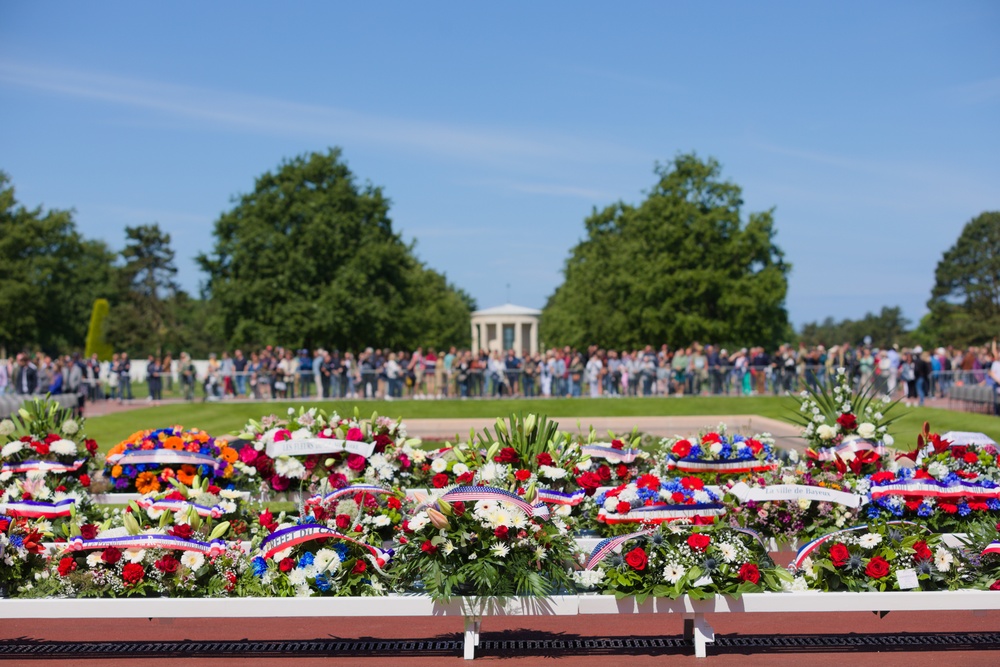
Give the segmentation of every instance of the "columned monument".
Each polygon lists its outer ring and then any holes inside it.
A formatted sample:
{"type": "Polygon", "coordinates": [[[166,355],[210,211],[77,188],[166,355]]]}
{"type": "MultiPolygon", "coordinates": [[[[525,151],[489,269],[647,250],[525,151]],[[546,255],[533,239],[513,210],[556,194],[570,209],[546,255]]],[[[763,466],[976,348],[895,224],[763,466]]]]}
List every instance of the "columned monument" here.
{"type": "Polygon", "coordinates": [[[508,303],[503,305],[472,312],[471,320],[472,349],[477,351],[483,349],[494,351],[515,350],[518,355],[528,352],[534,354],[539,351],[538,336],[538,327],[541,311],[508,303]]]}

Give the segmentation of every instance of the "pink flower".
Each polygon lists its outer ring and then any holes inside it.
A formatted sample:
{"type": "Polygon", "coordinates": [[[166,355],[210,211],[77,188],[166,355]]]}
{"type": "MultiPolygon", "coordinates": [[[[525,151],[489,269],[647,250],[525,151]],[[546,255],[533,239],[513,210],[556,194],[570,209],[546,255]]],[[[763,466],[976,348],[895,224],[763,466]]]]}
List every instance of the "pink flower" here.
{"type": "Polygon", "coordinates": [[[274,442],[277,442],[289,440],[292,438],[291,432],[286,429],[278,429],[274,434],[273,438],[274,442]]]}
{"type": "Polygon", "coordinates": [[[245,445],[239,451],[239,459],[245,464],[252,464],[257,457],[258,453],[253,446],[245,445]]]}
{"type": "Polygon", "coordinates": [[[366,459],[360,455],[354,454],[349,454],[347,458],[347,464],[350,469],[354,471],[360,471],[364,469],[366,465],[366,459]]]}
{"type": "Polygon", "coordinates": [[[363,434],[360,428],[352,428],[347,431],[346,440],[351,441],[363,441],[363,434]]]}
{"type": "Polygon", "coordinates": [[[288,489],[290,485],[290,480],[287,478],[279,475],[275,475],[275,476],[271,478],[270,482],[273,489],[280,492],[288,489]]]}

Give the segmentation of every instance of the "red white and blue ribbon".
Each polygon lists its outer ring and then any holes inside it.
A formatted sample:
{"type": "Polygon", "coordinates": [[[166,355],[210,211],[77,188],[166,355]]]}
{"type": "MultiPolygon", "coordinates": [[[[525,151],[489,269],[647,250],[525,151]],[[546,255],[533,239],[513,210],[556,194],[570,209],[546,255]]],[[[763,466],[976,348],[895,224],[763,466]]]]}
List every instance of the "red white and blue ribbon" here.
{"type": "Polygon", "coordinates": [[[325,495],[316,495],[311,497],[305,501],[307,505],[326,503],[348,495],[352,497],[358,494],[385,495],[396,495],[393,491],[374,485],[354,485],[338,489],[325,495]]]}
{"type": "Polygon", "coordinates": [[[611,553],[619,549],[623,543],[633,538],[647,535],[654,532],[655,528],[647,528],[636,532],[621,536],[604,539],[596,545],[589,558],[585,568],[587,570],[591,570],[607,557],[611,553]]]}
{"type": "Polygon", "coordinates": [[[639,456],[642,450],[634,449],[618,449],[609,446],[593,445],[584,445],[581,449],[583,455],[598,459],[604,459],[616,463],[633,463],[639,456]]]}
{"type": "Polygon", "coordinates": [[[182,450],[162,449],[154,449],[152,450],[131,450],[115,455],[109,456],[107,459],[110,464],[130,465],[151,464],[185,464],[197,466],[203,465],[214,467],[218,465],[219,461],[210,455],[182,450]]]}
{"type": "Polygon", "coordinates": [[[532,505],[515,493],[494,487],[480,486],[459,486],[442,495],[439,499],[448,502],[474,502],[485,500],[508,503],[518,508],[528,517],[548,518],[550,514],[547,506],[543,503],[532,505]]]}
{"type": "Polygon", "coordinates": [[[56,473],[61,473],[74,472],[80,469],[86,463],[86,459],[80,459],[71,464],[67,464],[51,461],[23,461],[18,463],[4,464],[0,470],[3,472],[20,473],[36,471],[42,471],[56,473]]]}
{"type": "Polygon", "coordinates": [[[141,549],[159,549],[193,551],[212,556],[216,556],[226,551],[226,542],[220,539],[216,539],[209,542],[203,542],[166,534],[145,534],[103,538],[99,537],[89,540],[85,540],[78,536],[69,541],[66,550],[73,551],[104,549],[112,547],[124,550],[132,548],[141,549]]]}
{"type": "Polygon", "coordinates": [[[135,502],[144,510],[179,512],[185,511],[189,508],[194,508],[199,516],[204,517],[219,518],[225,514],[224,510],[218,505],[209,507],[185,500],[156,500],[145,498],[141,498],[135,502]]]}
{"type": "Polygon", "coordinates": [[[379,572],[394,555],[394,549],[384,550],[354,539],[324,526],[315,524],[303,524],[275,531],[262,542],[260,549],[265,558],[274,558],[275,554],[300,544],[314,540],[325,539],[340,539],[361,546],[369,552],[369,560],[379,572]]]}
{"type": "Polygon", "coordinates": [[[683,505],[656,504],[632,508],[628,513],[610,514],[602,507],[598,513],[598,521],[610,525],[622,523],[659,523],[675,521],[681,519],[692,519],[696,517],[716,517],[725,515],[726,511],[724,504],[705,504],[683,505]]]}
{"type": "Polygon", "coordinates": [[[761,461],[754,459],[739,461],[711,461],[680,459],[667,459],[667,470],[677,470],[694,473],[712,473],[735,474],[770,471],[778,468],[778,463],[774,461],[761,461]]]}
{"type": "Polygon", "coordinates": [[[547,489],[538,488],[536,491],[538,499],[543,502],[558,505],[564,505],[575,506],[581,503],[586,497],[586,492],[583,488],[570,493],[547,489]]]}
{"type": "Polygon", "coordinates": [[[907,481],[871,486],[869,493],[874,500],[885,496],[913,496],[943,498],[959,498],[966,497],[996,499],[1000,497],[1000,487],[987,488],[977,484],[963,481],[959,481],[949,484],[931,480],[907,480],[907,481]]]}
{"type": "Polygon", "coordinates": [[[880,442],[874,442],[858,438],[851,438],[833,447],[820,448],[817,454],[817,460],[822,461],[833,461],[838,458],[845,459],[852,458],[853,454],[864,451],[872,451],[880,456],[884,456],[886,452],[884,445],[880,442]]]}
{"type": "Polygon", "coordinates": [[[981,555],[992,554],[996,554],[1000,555],[1000,541],[994,541],[987,546],[981,553],[981,555]]]}
{"type": "Polygon", "coordinates": [[[69,498],[53,503],[27,500],[14,502],[0,503],[0,511],[13,517],[34,518],[40,518],[49,519],[70,516],[76,499],[69,498]]]}
{"type": "MultiPolygon", "coordinates": [[[[788,568],[792,570],[797,570],[802,568],[802,563],[818,548],[825,543],[839,536],[854,532],[868,529],[868,524],[861,525],[832,532],[815,539],[802,546],[797,553],[796,557],[788,568]]],[[[907,521],[889,521],[886,525],[903,525],[916,526],[922,529],[927,530],[918,524],[907,521]]]]}

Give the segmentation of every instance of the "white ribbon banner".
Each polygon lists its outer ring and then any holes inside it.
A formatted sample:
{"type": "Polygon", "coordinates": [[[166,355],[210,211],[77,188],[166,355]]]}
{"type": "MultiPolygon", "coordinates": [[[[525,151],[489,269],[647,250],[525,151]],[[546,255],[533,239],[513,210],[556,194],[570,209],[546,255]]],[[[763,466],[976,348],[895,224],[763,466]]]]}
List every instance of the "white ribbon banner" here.
{"type": "Polygon", "coordinates": [[[346,452],[368,458],[374,453],[375,443],[319,438],[301,438],[268,443],[266,447],[266,454],[273,459],[279,456],[295,456],[346,452]]]}
{"type": "Polygon", "coordinates": [[[827,502],[856,508],[864,504],[866,499],[859,495],[816,486],[789,484],[750,488],[747,484],[740,482],[732,487],[729,492],[743,503],[748,501],[761,502],[783,500],[798,500],[804,498],[812,501],[827,502]]]}

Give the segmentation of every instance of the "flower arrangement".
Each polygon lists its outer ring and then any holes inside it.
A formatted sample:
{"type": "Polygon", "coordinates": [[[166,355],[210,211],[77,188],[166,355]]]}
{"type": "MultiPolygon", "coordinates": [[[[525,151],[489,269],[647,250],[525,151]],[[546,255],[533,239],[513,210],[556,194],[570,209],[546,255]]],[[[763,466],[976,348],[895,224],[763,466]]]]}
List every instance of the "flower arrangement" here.
{"type": "Polygon", "coordinates": [[[969,587],[983,590],[1000,591],[1000,524],[985,521],[971,524],[965,528],[965,533],[960,536],[960,550],[963,560],[975,578],[969,587]]]}
{"type": "Polygon", "coordinates": [[[654,524],[676,521],[692,522],[698,525],[710,524],[727,511],[714,491],[707,487],[702,479],[695,477],[661,479],[653,474],[644,474],[632,483],[621,485],[597,495],[598,514],[597,521],[610,526],[622,524],[654,524]]]}
{"type": "Polygon", "coordinates": [[[205,539],[221,530],[216,536],[228,540],[247,540],[251,537],[249,527],[254,519],[254,504],[245,502],[245,493],[231,489],[220,488],[205,478],[196,476],[189,486],[174,478],[168,479],[168,487],[161,492],[150,494],[129,503],[127,512],[137,521],[144,530],[160,530],[183,538],[205,539]]]}
{"type": "Polygon", "coordinates": [[[704,599],[720,594],[738,598],[744,593],[782,590],[790,579],[788,572],[773,563],[759,538],[749,532],[722,526],[694,526],[675,523],[603,540],[594,550],[584,570],[575,572],[573,576],[578,586],[621,597],[634,596],[640,603],[650,596],[672,598],[687,595],[694,599],[704,599]]]}
{"type": "Polygon", "coordinates": [[[191,485],[196,476],[225,482],[233,477],[238,453],[226,443],[217,441],[205,432],[197,429],[184,430],[180,425],[151,431],[138,431],[111,449],[108,454],[104,472],[114,491],[121,492],[155,493],[168,487],[170,479],[175,479],[185,485],[191,485]]]}
{"type": "Polygon", "coordinates": [[[879,398],[873,384],[862,388],[857,394],[851,387],[851,381],[844,368],[838,368],[831,384],[802,392],[798,411],[789,416],[803,427],[802,436],[810,445],[806,456],[811,467],[856,475],[867,475],[882,470],[885,464],[886,447],[891,447],[895,441],[887,431],[896,417],[889,415],[897,404],[886,397],[879,398]]]}
{"type": "Polygon", "coordinates": [[[802,466],[764,473],[738,481],[732,480],[724,487],[727,515],[730,525],[751,530],[785,544],[791,544],[801,540],[808,540],[855,523],[865,496],[859,489],[868,489],[869,482],[863,478],[846,478],[838,473],[806,468],[802,466]]]}
{"type": "Polygon", "coordinates": [[[899,455],[899,459],[908,458],[915,462],[916,469],[915,477],[919,479],[933,479],[939,482],[947,480],[962,480],[967,482],[1000,481],[1000,468],[998,464],[996,447],[990,444],[979,447],[964,445],[957,445],[936,433],[932,433],[928,422],[924,422],[921,433],[917,437],[917,447],[913,451],[899,455]]]}
{"type": "Polygon", "coordinates": [[[614,433],[609,433],[611,438],[609,442],[597,441],[595,432],[592,428],[587,443],[581,445],[581,452],[587,457],[579,462],[573,470],[576,483],[588,497],[592,497],[600,487],[627,484],[646,471],[649,458],[649,453],[639,448],[641,438],[636,430],[628,437],[616,437],[614,433]]]}
{"type": "Polygon", "coordinates": [[[2,563],[0,570],[0,597],[4,597],[15,592],[14,587],[29,588],[34,586],[33,580],[42,577],[46,561],[43,540],[49,537],[34,521],[23,517],[0,515],[0,559],[2,563]]]}
{"type": "Polygon", "coordinates": [[[573,559],[574,543],[562,521],[545,519],[547,511],[544,505],[532,505],[533,496],[529,491],[524,497],[496,487],[472,486],[452,489],[430,504],[420,508],[403,523],[395,572],[401,587],[417,581],[416,588],[436,600],[446,600],[456,596],[547,596],[571,585],[568,569],[573,559]]]}
{"type": "Polygon", "coordinates": [[[405,496],[401,493],[370,485],[354,485],[323,495],[316,495],[306,500],[303,507],[303,515],[342,533],[353,539],[375,546],[381,546],[394,538],[403,518],[405,496]]]}
{"type": "MultiPolygon", "coordinates": [[[[865,509],[866,516],[871,519],[907,518],[916,519],[935,532],[962,532],[971,521],[993,517],[1000,511],[1000,485],[986,478],[982,478],[977,481],[967,481],[951,471],[937,479],[924,469],[901,468],[895,472],[884,471],[870,475],[869,504],[865,509]]],[[[930,469],[936,472],[935,467],[944,465],[934,462],[930,469]]]]}
{"type": "Polygon", "coordinates": [[[8,515],[54,520],[67,518],[74,505],[80,511],[90,509],[89,498],[90,486],[98,465],[93,457],[99,445],[84,435],[83,420],[72,419],[70,412],[51,401],[35,399],[20,409],[12,418],[0,421],[0,461],[0,501],[5,504],[8,515]]]}
{"type": "MultiPolygon", "coordinates": [[[[259,552],[252,560],[252,570],[267,594],[274,596],[365,596],[382,595],[388,592],[391,580],[386,568],[392,559],[393,550],[384,550],[359,538],[376,538],[379,534],[377,530],[365,533],[363,523],[343,533],[309,515],[299,517],[297,521],[290,520],[283,514],[275,518],[268,509],[260,514],[257,522],[264,533],[259,552]]],[[[356,509],[360,512],[369,494],[364,494],[356,509]]],[[[355,502],[352,497],[338,503],[355,502]]],[[[313,507],[323,507],[324,503],[313,503],[313,507]]],[[[367,516],[378,516],[373,511],[367,516]]],[[[340,508],[345,513],[351,510],[340,508]]],[[[332,520],[336,524],[336,514],[332,520]]]]}
{"type": "Polygon", "coordinates": [[[854,591],[949,590],[964,587],[970,579],[970,573],[956,550],[947,546],[938,535],[910,522],[872,522],[865,525],[834,532],[812,541],[801,548],[789,568],[796,577],[793,588],[797,590],[812,589],[827,591],[854,591]]]}
{"type": "Polygon", "coordinates": [[[411,466],[409,480],[410,488],[442,488],[457,484],[469,484],[473,477],[466,452],[471,448],[466,442],[430,450],[414,448],[410,455],[411,466]]]}
{"type": "Polygon", "coordinates": [[[724,476],[741,475],[771,471],[779,467],[775,454],[773,437],[768,433],[758,434],[748,437],[741,434],[728,435],[725,424],[720,424],[715,430],[702,433],[694,438],[675,437],[662,439],[658,445],[663,456],[653,472],[664,474],[675,471],[688,475],[696,475],[713,482],[724,476]]]}
{"type": "Polygon", "coordinates": [[[420,440],[407,440],[405,426],[402,422],[373,414],[369,421],[360,420],[356,409],[354,419],[342,419],[336,412],[328,415],[321,409],[300,407],[298,411],[290,407],[287,420],[272,415],[248,422],[239,437],[251,443],[240,450],[237,465],[248,477],[256,477],[264,490],[287,491],[295,482],[300,490],[310,489],[314,492],[345,487],[356,482],[397,485],[408,482],[413,457],[420,440]]]}

